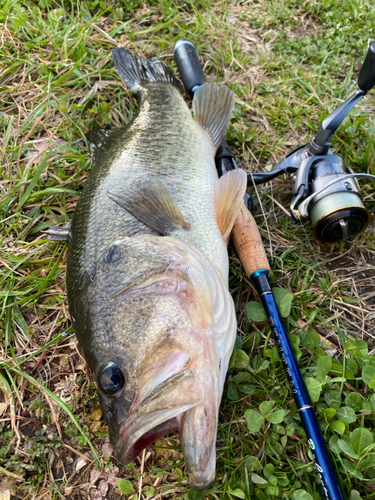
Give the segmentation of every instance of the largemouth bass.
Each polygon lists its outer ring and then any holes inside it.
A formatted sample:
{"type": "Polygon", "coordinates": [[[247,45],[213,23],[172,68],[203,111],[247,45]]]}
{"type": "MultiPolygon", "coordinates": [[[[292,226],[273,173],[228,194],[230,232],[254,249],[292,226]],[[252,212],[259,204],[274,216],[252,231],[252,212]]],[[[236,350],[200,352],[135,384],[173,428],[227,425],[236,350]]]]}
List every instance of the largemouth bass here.
{"type": "Polygon", "coordinates": [[[231,172],[218,181],[214,160],[215,152],[226,131],[234,103],[234,95],[226,86],[204,84],[195,94],[193,104],[194,119],[179,90],[177,82],[166,66],[156,59],[145,60],[131,55],[123,47],[113,51],[115,65],[127,87],[137,94],[139,103],[137,115],[126,128],[94,132],[88,137],[92,144],[92,169],[75,211],[69,236],[71,245],[68,253],[67,276],[69,307],[75,331],[97,386],[99,398],[116,456],[123,462],[129,462],[157,438],[178,429],[191,487],[198,489],[206,488],[214,481],[218,411],[226,373],[236,335],[236,319],[233,301],[228,290],[228,258],[226,245],[246,188],[246,174],[242,171],[231,172]]]}

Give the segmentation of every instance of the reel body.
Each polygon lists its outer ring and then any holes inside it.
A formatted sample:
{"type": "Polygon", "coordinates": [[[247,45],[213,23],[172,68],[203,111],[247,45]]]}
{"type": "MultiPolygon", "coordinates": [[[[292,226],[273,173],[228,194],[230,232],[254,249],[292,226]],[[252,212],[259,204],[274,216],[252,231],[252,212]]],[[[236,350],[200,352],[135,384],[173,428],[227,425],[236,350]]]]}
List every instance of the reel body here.
{"type": "MultiPolygon", "coordinates": [[[[354,173],[340,157],[330,154],[320,156],[313,156],[302,161],[298,171],[298,175],[293,175],[291,179],[293,192],[298,192],[298,180],[302,177],[308,177],[308,187],[309,201],[305,209],[312,224],[314,233],[317,239],[324,241],[331,242],[350,239],[364,230],[371,220],[371,214],[364,206],[360,189],[356,178],[346,177],[354,173]]],[[[292,200],[291,206],[292,214],[296,210],[292,200]]]]}
{"type": "Polygon", "coordinates": [[[316,135],[310,143],[293,151],[282,160],[271,172],[248,174],[249,184],[253,183],[258,184],[267,182],[284,173],[291,173],[292,195],[290,209],[293,218],[298,221],[305,218],[309,218],[313,226],[314,233],[317,239],[329,242],[345,240],[352,238],[365,230],[371,220],[371,213],[364,205],[359,185],[356,178],[363,177],[375,179],[374,175],[362,173],[356,174],[349,168],[341,158],[333,154],[329,149],[332,137],[337,129],[351,110],[375,85],[375,41],[369,45],[367,54],[358,78],[358,89],[351,94],[346,101],[337,108],[322,122],[316,135]]]}

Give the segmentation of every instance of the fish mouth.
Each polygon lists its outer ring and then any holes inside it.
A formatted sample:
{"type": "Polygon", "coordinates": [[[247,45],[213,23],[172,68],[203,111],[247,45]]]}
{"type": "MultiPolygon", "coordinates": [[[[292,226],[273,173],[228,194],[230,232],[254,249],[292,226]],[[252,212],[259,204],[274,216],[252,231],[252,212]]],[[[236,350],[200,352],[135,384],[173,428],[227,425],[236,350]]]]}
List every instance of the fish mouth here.
{"type": "Polygon", "coordinates": [[[175,417],[174,417],[154,427],[148,431],[140,438],[129,448],[123,451],[124,457],[127,462],[132,461],[146,448],[158,439],[175,432],[179,429],[179,420],[175,417]]]}
{"type": "Polygon", "coordinates": [[[132,461],[148,446],[158,439],[179,430],[181,416],[186,412],[200,403],[203,398],[202,391],[193,389],[195,376],[192,371],[186,370],[171,377],[159,386],[130,414],[113,446],[116,457],[123,463],[128,463],[132,461]]]}
{"type": "MultiPolygon", "coordinates": [[[[121,435],[119,440],[114,447],[114,451],[116,456],[122,463],[126,464],[133,461],[142,451],[158,439],[179,430],[179,421],[178,416],[168,418],[167,414],[160,417],[164,420],[155,425],[155,419],[152,417],[152,424],[147,426],[147,423],[139,425],[136,424],[138,428],[131,435],[127,437],[128,429],[125,429],[121,435]]],[[[191,407],[181,408],[181,413],[182,413],[191,407]]]]}

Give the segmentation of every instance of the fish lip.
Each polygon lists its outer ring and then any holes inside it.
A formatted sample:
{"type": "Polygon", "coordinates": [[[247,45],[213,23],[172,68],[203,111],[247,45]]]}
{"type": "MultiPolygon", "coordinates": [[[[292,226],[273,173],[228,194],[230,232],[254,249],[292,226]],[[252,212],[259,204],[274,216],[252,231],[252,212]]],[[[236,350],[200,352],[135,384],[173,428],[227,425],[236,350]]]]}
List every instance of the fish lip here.
{"type": "Polygon", "coordinates": [[[116,443],[112,443],[115,454],[120,461],[124,463],[131,462],[141,451],[155,440],[164,436],[169,433],[177,430],[179,426],[179,416],[185,412],[196,406],[199,402],[183,405],[179,405],[167,409],[163,409],[150,412],[142,412],[143,407],[150,401],[157,398],[167,387],[174,383],[179,382],[195,375],[191,370],[185,370],[172,376],[160,384],[141,402],[140,406],[135,407],[120,432],[116,443]],[[156,438],[149,442],[148,438],[154,431],[156,438]],[[142,442],[146,443],[142,448],[142,442]],[[167,427],[169,422],[170,428],[167,427]]]}
{"type": "Polygon", "coordinates": [[[120,434],[117,442],[113,445],[115,454],[120,461],[124,463],[131,462],[146,447],[158,438],[160,438],[171,432],[177,430],[179,426],[178,416],[197,405],[197,403],[177,407],[167,410],[161,410],[141,415],[136,418],[126,426],[120,434]],[[153,431],[156,438],[149,442],[148,438],[153,431]],[[170,422],[170,428],[167,427],[170,422]]]}
{"type": "Polygon", "coordinates": [[[179,427],[179,423],[177,418],[173,417],[157,425],[152,427],[138,438],[130,440],[128,439],[121,443],[117,444],[114,448],[114,452],[119,460],[124,463],[128,463],[132,461],[148,446],[154,442],[159,438],[171,433],[177,431],[179,427]]]}
{"type": "Polygon", "coordinates": [[[193,489],[196,490],[200,491],[205,490],[211,488],[213,485],[215,481],[215,477],[212,479],[207,479],[209,480],[204,479],[200,480],[190,478],[188,482],[188,486],[193,489]]]}

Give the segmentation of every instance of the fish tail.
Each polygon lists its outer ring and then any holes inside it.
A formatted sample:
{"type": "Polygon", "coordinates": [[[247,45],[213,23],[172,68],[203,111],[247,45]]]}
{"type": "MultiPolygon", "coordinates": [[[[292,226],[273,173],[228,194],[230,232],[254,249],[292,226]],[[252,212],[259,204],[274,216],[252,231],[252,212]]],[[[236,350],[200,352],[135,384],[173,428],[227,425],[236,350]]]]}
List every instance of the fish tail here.
{"type": "Polygon", "coordinates": [[[178,82],[172,73],[164,64],[154,57],[150,59],[142,59],[132,54],[122,47],[113,50],[112,54],[116,68],[118,72],[128,88],[131,90],[137,90],[142,82],[164,82],[169,83],[179,88],[178,82]]]}
{"type": "Polygon", "coordinates": [[[234,94],[229,88],[224,85],[220,85],[211,83],[207,83],[199,87],[194,94],[193,105],[193,111],[196,122],[208,133],[215,149],[216,150],[224,138],[230,119],[235,102],[235,98],[234,94]]]}

